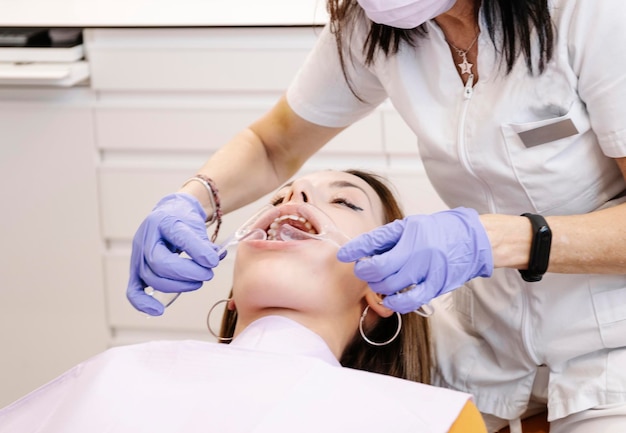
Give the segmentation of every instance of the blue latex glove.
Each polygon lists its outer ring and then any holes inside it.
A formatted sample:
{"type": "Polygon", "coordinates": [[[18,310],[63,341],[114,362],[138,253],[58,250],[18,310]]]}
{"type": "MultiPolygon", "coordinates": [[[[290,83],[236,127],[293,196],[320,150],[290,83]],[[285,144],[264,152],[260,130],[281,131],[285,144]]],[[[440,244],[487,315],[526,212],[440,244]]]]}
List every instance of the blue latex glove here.
{"type": "Polygon", "coordinates": [[[490,277],[493,270],[493,262],[491,246],[488,237],[476,211],[472,209],[458,208],[429,215],[414,215],[393,222],[357,237],[344,245],[338,252],[338,259],[343,262],[355,262],[355,275],[367,282],[373,291],[386,295],[382,304],[395,311],[405,313],[416,310],[434,298],[457,288],[475,277],[490,277]],[[409,290],[402,290],[413,285],[409,290]]]}
{"type": "Polygon", "coordinates": [[[164,311],[164,306],[143,290],[148,286],[159,291],[169,293],[185,292],[199,289],[204,282],[213,278],[213,268],[219,264],[220,258],[216,252],[217,247],[209,241],[205,224],[206,214],[198,200],[191,195],[183,193],[174,193],[166,196],[160,200],[152,211],[142,223],[134,236],[131,259],[129,281],[127,289],[127,298],[136,309],[151,315],[161,315],[164,311]],[[191,259],[179,256],[183,250],[191,259]]]}

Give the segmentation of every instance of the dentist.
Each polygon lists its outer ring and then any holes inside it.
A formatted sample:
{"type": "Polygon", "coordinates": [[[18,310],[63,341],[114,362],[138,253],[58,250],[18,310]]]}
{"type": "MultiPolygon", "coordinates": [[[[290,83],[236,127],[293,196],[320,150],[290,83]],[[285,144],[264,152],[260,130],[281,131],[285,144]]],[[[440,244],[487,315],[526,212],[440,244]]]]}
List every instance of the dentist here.
{"type": "Polygon", "coordinates": [[[626,431],[626,271],[626,61],[625,2],[619,0],[328,0],[330,22],[286,93],[268,113],[228,142],[177,192],[162,199],[140,227],[134,239],[128,298],[138,310],[161,315],[163,306],[143,292],[146,285],[167,293],[194,290],[211,277],[220,260],[206,234],[205,221],[221,222],[221,215],[253,201],[288,179],[330,139],[389,98],[415,134],[423,162],[433,186],[451,209],[431,215],[411,215],[358,237],[341,248],[337,258],[348,263],[370,255],[355,265],[355,274],[385,296],[384,305],[398,312],[412,311],[431,301],[436,311],[432,318],[439,384],[471,393],[493,432],[535,410],[548,409],[551,433],[626,431]],[[184,250],[193,260],[177,256],[184,250]]]}

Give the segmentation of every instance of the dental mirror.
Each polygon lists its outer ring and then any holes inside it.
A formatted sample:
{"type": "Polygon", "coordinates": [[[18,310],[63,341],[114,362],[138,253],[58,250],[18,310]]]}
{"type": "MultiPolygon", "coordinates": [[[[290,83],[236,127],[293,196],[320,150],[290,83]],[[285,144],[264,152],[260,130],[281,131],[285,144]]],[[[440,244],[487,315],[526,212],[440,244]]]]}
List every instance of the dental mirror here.
{"type": "Polygon", "coordinates": [[[278,235],[281,240],[286,241],[292,241],[312,239],[317,240],[330,242],[339,248],[351,239],[348,236],[338,230],[322,232],[318,234],[306,232],[289,224],[282,224],[278,230],[278,235]]]}

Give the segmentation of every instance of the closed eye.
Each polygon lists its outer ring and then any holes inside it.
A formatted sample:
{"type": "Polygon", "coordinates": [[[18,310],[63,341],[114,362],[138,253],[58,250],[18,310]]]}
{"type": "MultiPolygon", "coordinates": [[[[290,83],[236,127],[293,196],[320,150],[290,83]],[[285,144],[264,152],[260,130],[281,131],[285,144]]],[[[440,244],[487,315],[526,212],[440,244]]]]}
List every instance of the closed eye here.
{"type": "Polygon", "coordinates": [[[332,203],[336,204],[340,204],[345,206],[355,211],[363,211],[363,208],[360,207],[343,198],[333,199],[332,203]]]}

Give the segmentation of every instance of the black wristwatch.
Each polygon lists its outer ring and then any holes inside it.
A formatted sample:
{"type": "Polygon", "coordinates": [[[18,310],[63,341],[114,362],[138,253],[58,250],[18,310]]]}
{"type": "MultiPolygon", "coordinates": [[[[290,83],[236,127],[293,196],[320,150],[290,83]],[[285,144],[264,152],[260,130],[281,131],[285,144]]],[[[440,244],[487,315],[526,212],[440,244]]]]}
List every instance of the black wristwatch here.
{"type": "Polygon", "coordinates": [[[523,279],[528,282],[536,282],[540,281],[547,270],[549,262],[550,255],[552,234],[549,226],[543,216],[535,214],[525,213],[521,215],[527,217],[531,221],[533,232],[533,238],[531,246],[528,269],[519,271],[523,279]]]}

